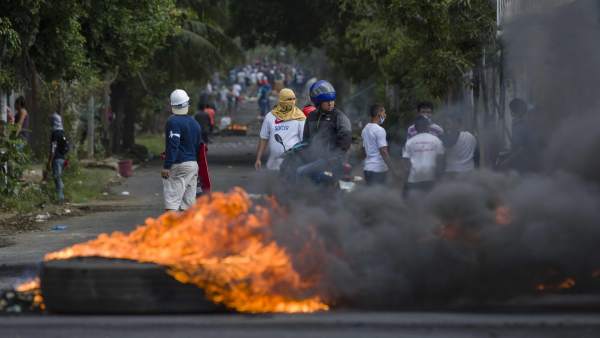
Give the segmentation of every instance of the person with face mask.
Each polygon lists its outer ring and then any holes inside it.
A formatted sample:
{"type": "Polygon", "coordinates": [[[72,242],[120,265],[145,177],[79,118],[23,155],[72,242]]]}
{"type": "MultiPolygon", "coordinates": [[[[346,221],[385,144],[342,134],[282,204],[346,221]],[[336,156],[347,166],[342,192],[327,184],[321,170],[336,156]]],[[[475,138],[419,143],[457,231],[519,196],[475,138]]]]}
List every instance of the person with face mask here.
{"type": "Polygon", "coordinates": [[[291,89],[285,88],[280,91],[277,105],[266,115],[261,127],[255,165],[256,170],[262,169],[262,156],[268,144],[269,148],[269,156],[266,167],[270,170],[279,170],[283,159],[281,156],[284,152],[284,148],[289,149],[298,143],[302,141],[304,125],[306,118],[303,112],[296,105],[296,95],[291,89]],[[275,137],[278,133],[283,142],[283,146],[276,141],[275,137]]]}
{"type": "Polygon", "coordinates": [[[384,123],[386,116],[385,106],[379,104],[375,104],[370,107],[369,113],[370,121],[363,129],[361,134],[364,152],[366,156],[364,163],[364,175],[367,185],[382,184],[386,184],[387,174],[390,169],[394,173],[396,173],[389,155],[385,129],[380,126],[384,123]]]}
{"type": "Polygon", "coordinates": [[[200,125],[192,116],[188,115],[190,100],[188,95],[184,90],[176,89],[171,93],[170,100],[173,115],[168,118],[165,129],[166,155],[161,173],[163,180],[163,189],[165,209],[174,211],[185,210],[192,206],[195,202],[197,187],[199,166],[197,161],[202,141],[200,125]]]}

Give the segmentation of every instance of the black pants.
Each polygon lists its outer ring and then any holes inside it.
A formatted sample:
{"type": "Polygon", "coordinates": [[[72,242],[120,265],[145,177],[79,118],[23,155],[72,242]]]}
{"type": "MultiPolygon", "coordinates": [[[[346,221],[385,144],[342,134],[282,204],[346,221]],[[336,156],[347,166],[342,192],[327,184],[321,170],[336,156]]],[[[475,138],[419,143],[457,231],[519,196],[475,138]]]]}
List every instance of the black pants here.
{"type": "Polygon", "coordinates": [[[382,172],[364,171],[364,175],[367,185],[386,184],[387,172],[382,172]]]}

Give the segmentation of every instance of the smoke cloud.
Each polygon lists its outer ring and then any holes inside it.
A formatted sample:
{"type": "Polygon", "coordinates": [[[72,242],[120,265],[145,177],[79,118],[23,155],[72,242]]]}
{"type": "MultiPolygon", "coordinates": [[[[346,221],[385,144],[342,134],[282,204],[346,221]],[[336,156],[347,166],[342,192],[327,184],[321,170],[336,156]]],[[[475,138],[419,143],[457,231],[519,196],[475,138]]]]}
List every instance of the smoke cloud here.
{"type": "Polygon", "coordinates": [[[533,105],[531,132],[541,139],[530,155],[540,160],[539,172],[526,174],[480,171],[469,177],[441,182],[427,195],[404,199],[400,190],[393,187],[364,187],[349,195],[324,194],[316,188],[307,186],[292,192],[273,187],[270,191],[280,198],[289,212],[276,220],[276,239],[294,255],[296,268],[305,276],[318,276],[320,288],[317,292],[327,297],[334,305],[378,309],[396,309],[413,306],[480,304],[506,300],[516,296],[538,294],[542,283],[545,290],[556,288],[568,276],[577,281],[571,292],[587,292],[600,290],[600,279],[592,277],[593,271],[600,269],[600,116],[600,85],[600,45],[596,43],[600,33],[599,7],[596,1],[580,0],[565,6],[518,18],[506,26],[504,37],[508,55],[506,68],[511,72],[527,74],[520,85],[526,85],[533,105]],[[508,207],[508,222],[498,221],[498,211],[508,207]]]}

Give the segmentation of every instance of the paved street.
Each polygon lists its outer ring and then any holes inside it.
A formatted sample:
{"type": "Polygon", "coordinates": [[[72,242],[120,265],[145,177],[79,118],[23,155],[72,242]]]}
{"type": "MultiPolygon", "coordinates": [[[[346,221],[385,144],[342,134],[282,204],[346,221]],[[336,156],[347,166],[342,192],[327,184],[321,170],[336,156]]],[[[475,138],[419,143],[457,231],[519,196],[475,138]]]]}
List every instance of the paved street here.
{"type": "MultiPolygon", "coordinates": [[[[120,185],[111,188],[111,192],[118,195],[125,191],[130,194],[127,198],[113,202],[92,205],[97,211],[82,216],[51,220],[43,224],[40,231],[21,233],[10,238],[14,244],[0,248],[0,289],[10,287],[23,278],[34,276],[37,272],[37,266],[45,254],[79,242],[91,239],[101,233],[116,231],[130,231],[150,217],[155,217],[163,213],[162,187],[159,162],[153,162],[138,169],[133,176],[120,185]],[[57,224],[68,226],[65,230],[59,231],[51,230],[57,224]]],[[[235,186],[247,187],[255,174],[252,163],[247,154],[256,144],[249,138],[245,144],[239,137],[233,141],[211,146],[211,152],[215,153],[215,160],[210,165],[214,191],[227,191],[235,186]],[[223,152],[229,152],[232,160],[228,162],[215,162],[227,158],[223,152]]]]}
{"type": "Polygon", "coordinates": [[[529,314],[525,315],[461,313],[457,314],[431,313],[355,313],[336,312],[307,315],[231,315],[159,316],[88,316],[0,317],[0,327],[2,331],[2,337],[84,337],[89,338],[104,337],[108,338],[133,337],[147,338],[172,337],[217,337],[221,338],[238,337],[256,338],[285,337],[338,337],[342,338],[361,337],[395,337],[428,338],[476,337],[502,338],[506,337],[549,338],[563,338],[567,337],[594,338],[600,336],[600,318],[596,315],[541,315],[529,314]]]}

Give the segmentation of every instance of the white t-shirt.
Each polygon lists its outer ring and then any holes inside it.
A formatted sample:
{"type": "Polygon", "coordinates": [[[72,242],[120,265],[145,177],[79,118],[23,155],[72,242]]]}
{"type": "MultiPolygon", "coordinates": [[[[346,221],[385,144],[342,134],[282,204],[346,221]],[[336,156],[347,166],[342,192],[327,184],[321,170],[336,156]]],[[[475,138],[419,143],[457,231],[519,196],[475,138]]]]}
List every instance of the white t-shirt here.
{"type": "Polygon", "coordinates": [[[475,169],[474,160],[474,155],[477,144],[476,138],[470,133],[466,131],[464,131],[459,134],[456,144],[446,149],[446,172],[462,173],[471,171],[475,169]]]}
{"type": "Polygon", "coordinates": [[[436,160],[437,156],[444,154],[444,148],[440,139],[432,134],[426,133],[420,133],[409,139],[406,143],[403,153],[403,157],[410,160],[411,166],[408,181],[409,183],[413,183],[431,181],[435,180],[436,172],[436,160]]]}
{"type": "Polygon", "coordinates": [[[238,84],[234,84],[232,87],[232,95],[236,98],[240,96],[241,89],[242,89],[240,85],[238,84]]]}
{"type": "Polygon", "coordinates": [[[388,146],[386,138],[386,132],[384,128],[375,123],[369,123],[363,128],[361,136],[363,141],[363,146],[365,150],[366,156],[364,164],[364,170],[374,172],[386,172],[388,168],[380,152],[380,148],[388,146]]]}
{"type": "Polygon", "coordinates": [[[278,170],[283,160],[284,159],[279,156],[285,152],[281,144],[276,141],[274,135],[279,134],[283,141],[286,150],[289,149],[296,144],[302,141],[305,120],[294,120],[284,121],[278,120],[270,111],[265,117],[263,121],[260,133],[260,138],[269,141],[269,157],[267,163],[267,168],[271,170],[278,170]]]}

